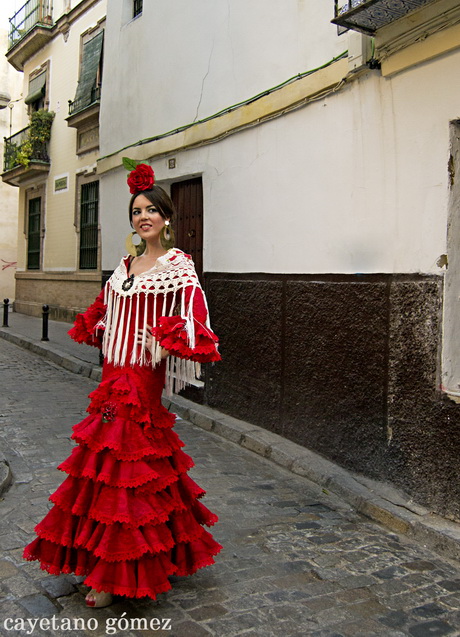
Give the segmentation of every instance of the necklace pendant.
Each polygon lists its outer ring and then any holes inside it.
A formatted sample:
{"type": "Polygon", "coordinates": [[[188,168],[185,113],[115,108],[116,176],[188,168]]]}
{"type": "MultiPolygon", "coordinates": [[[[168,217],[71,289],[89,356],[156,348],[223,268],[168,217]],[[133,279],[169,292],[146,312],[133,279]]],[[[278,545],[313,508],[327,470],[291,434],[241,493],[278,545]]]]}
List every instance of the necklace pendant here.
{"type": "Polygon", "coordinates": [[[122,288],[125,292],[126,291],[130,290],[134,283],[134,276],[132,273],[122,284],[122,288]]]}

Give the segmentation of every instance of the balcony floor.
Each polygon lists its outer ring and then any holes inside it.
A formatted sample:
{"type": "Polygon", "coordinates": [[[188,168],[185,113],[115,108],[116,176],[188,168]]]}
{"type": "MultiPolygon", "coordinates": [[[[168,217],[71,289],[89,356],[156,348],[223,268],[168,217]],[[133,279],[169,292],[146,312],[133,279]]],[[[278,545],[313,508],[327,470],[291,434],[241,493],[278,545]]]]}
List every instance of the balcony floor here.
{"type": "Polygon", "coordinates": [[[21,166],[16,166],[13,168],[2,173],[1,177],[3,182],[17,187],[31,185],[44,180],[50,169],[50,163],[41,161],[31,160],[28,168],[21,166]]]}

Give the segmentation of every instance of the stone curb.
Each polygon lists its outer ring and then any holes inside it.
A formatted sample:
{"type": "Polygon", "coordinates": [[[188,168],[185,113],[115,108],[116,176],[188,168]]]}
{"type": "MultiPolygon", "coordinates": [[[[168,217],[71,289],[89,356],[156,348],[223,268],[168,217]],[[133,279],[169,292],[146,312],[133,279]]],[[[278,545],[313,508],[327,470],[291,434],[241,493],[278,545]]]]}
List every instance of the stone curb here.
{"type": "MultiPolygon", "coordinates": [[[[357,511],[395,531],[409,536],[450,559],[460,560],[460,525],[433,514],[423,507],[415,503],[405,494],[386,484],[368,479],[342,468],[319,455],[277,434],[222,413],[209,407],[195,403],[180,396],[163,399],[164,404],[182,418],[205,430],[216,434],[272,461],[295,474],[306,478],[340,497],[357,511]]],[[[22,335],[0,328],[0,337],[42,356],[70,371],[100,382],[102,369],[80,360],[48,343],[38,343],[22,335]]],[[[7,464],[0,452],[0,494],[2,489],[3,470],[6,480],[11,482],[11,475],[7,464]]]]}
{"type": "Polygon", "coordinates": [[[182,418],[262,456],[298,475],[306,478],[322,487],[325,491],[329,490],[349,504],[357,511],[398,533],[407,535],[426,546],[451,559],[460,560],[460,525],[433,514],[423,507],[415,503],[405,494],[393,487],[358,475],[336,465],[330,461],[302,446],[288,440],[279,435],[224,414],[206,406],[199,405],[180,396],[164,399],[164,404],[182,418]]]}
{"type": "Polygon", "coordinates": [[[7,490],[10,485],[12,481],[12,475],[9,464],[1,451],[0,452],[0,498],[3,493],[7,490]]]}

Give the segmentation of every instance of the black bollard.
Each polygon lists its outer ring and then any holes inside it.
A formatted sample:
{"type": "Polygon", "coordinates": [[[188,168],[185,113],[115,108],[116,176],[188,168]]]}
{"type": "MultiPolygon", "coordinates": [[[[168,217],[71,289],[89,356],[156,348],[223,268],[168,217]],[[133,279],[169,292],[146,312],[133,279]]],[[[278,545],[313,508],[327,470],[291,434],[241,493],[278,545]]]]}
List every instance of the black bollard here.
{"type": "Polygon", "coordinates": [[[5,298],[4,301],[3,324],[3,327],[9,327],[8,322],[9,301],[9,299],[7,298],[5,298]]]}
{"type": "Polygon", "coordinates": [[[48,334],[48,324],[49,310],[49,306],[47,305],[43,305],[42,310],[43,310],[42,315],[43,322],[42,323],[42,336],[41,340],[44,341],[49,341],[48,334]]]}

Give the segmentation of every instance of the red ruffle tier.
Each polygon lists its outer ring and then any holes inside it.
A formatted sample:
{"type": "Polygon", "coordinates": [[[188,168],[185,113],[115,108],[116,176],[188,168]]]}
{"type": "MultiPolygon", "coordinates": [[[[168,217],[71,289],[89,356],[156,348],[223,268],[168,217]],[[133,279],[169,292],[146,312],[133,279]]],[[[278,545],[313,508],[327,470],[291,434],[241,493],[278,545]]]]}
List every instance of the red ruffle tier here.
{"type": "Polygon", "coordinates": [[[221,357],[217,349],[218,338],[211,330],[195,319],[194,318],[195,340],[195,345],[192,350],[188,344],[188,335],[185,328],[186,321],[180,317],[176,316],[168,317],[162,317],[158,318],[158,325],[152,331],[153,335],[159,342],[162,347],[169,351],[172,355],[180,358],[189,359],[202,363],[220,361],[221,357]]]}
{"type": "Polygon", "coordinates": [[[213,558],[222,548],[202,525],[212,526],[218,519],[198,499],[206,493],[186,473],[193,465],[192,459],[182,451],[183,444],[172,428],[175,417],[161,405],[160,399],[164,376],[164,364],[158,368],[117,368],[106,364],[101,384],[90,396],[89,416],[74,426],[72,438],[78,443],[68,458],[58,467],[69,475],[50,498],[54,506],[35,528],[38,537],[24,549],[25,560],[39,560],[42,568],[52,574],[73,573],[87,576],[84,583],[96,589],[132,597],[148,596],[155,599],[158,594],[171,588],[168,575],[192,575],[198,568],[215,563],[213,558]]]}

